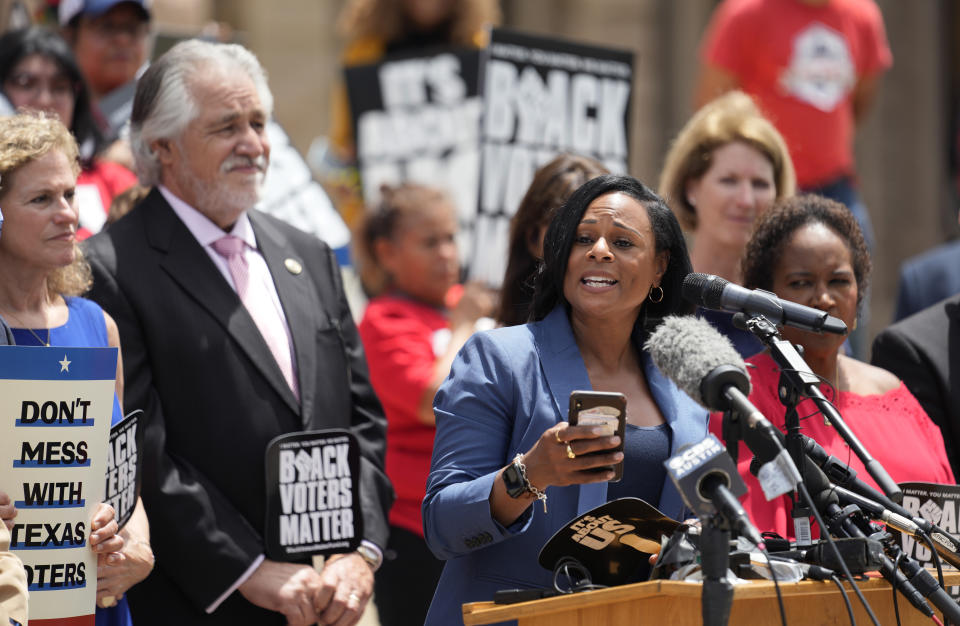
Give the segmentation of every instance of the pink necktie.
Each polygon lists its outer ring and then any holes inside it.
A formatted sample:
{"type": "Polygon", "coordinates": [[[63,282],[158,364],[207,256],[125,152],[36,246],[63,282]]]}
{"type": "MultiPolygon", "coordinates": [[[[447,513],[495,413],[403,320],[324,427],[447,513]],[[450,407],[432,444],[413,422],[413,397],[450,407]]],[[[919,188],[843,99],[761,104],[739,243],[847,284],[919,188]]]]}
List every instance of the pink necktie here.
{"type": "Polygon", "coordinates": [[[273,300],[265,286],[249,279],[248,265],[244,255],[245,241],[232,235],[226,235],[211,244],[215,251],[227,260],[229,270],[241,301],[249,312],[280,368],[286,381],[295,395],[299,398],[298,384],[294,374],[291,354],[286,332],[281,319],[272,304],[273,300]]]}

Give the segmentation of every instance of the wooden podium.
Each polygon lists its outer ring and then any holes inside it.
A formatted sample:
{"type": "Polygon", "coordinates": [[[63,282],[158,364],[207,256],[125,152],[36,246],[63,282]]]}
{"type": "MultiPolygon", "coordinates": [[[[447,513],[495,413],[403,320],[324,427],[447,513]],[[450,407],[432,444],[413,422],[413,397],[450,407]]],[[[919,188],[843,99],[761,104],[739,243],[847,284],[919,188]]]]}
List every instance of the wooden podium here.
{"type": "MultiPolygon", "coordinates": [[[[464,624],[469,626],[517,619],[519,626],[604,626],[624,624],[643,625],[699,626],[701,622],[700,584],[661,580],[622,586],[509,605],[496,605],[491,602],[468,603],[463,606],[464,624]]],[[[837,586],[833,582],[803,581],[780,585],[788,624],[850,624],[847,611],[837,586]]],[[[766,581],[752,581],[734,588],[734,599],[729,622],[730,626],[780,624],[780,615],[773,583],[766,581]]],[[[897,624],[890,584],[881,577],[857,582],[880,624],[897,624]]],[[[901,624],[929,626],[932,622],[900,595],[898,601],[901,624]]],[[[858,624],[870,624],[869,618],[849,584],[844,583],[858,624]]],[[[944,579],[947,586],[960,584],[960,572],[944,571],[944,579]]]]}

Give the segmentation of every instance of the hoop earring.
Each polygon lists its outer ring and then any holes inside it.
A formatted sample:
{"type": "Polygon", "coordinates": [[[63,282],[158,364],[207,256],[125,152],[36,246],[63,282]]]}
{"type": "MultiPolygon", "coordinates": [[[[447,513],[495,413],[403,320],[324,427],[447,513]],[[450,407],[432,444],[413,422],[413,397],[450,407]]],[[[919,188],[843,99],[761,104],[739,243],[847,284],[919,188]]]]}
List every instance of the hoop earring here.
{"type": "Polygon", "coordinates": [[[648,299],[653,303],[659,303],[663,300],[664,296],[664,290],[659,285],[655,285],[650,288],[650,291],[648,295],[648,299]],[[655,300],[654,295],[654,290],[659,290],[659,295],[655,300]]]}

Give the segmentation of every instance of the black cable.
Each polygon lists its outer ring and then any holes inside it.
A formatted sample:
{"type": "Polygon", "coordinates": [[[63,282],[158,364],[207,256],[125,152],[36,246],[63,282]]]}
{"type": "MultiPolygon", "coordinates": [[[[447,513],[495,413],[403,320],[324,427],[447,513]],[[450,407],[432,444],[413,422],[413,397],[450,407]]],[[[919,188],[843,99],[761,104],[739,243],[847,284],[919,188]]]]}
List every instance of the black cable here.
{"type": "MultiPolygon", "coordinates": [[[[900,626],[901,622],[898,602],[896,585],[891,585],[893,596],[893,603],[895,611],[895,614],[898,626],[900,626]]],[[[903,556],[903,552],[898,552],[894,562],[894,572],[899,570],[901,561],[903,556]]]]}
{"type": "Polygon", "coordinates": [[[559,593],[564,594],[568,594],[591,590],[607,588],[605,585],[594,584],[588,569],[579,561],[575,557],[565,556],[558,560],[554,568],[553,577],[553,585],[555,590],[559,593]],[[568,588],[562,588],[559,583],[560,575],[566,576],[569,586],[568,588]],[[576,574],[578,578],[574,578],[573,574],[576,574]]]}
{"type": "Polygon", "coordinates": [[[876,626],[880,626],[879,622],[872,609],[856,583],[846,564],[840,554],[833,539],[827,531],[827,527],[802,481],[796,487],[811,510],[820,529],[825,533],[825,537],[828,545],[832,549],[845,577],[846,577],[872,622],[876,626]]]}
{"type": "MultiPolygon", "coordinates": [[[[933,542],[931,537],[924,531],[920,530],[918,534],[924,541],[931,551],[933,561],[937,569],[938,581],[941,587],[942,588],[946,589],[944,581],[941,560],[933,542]]],[[[943,622],[943,626],[950,626],[951,623],[946,615],[944,613],[943,622]]]]}
{"type": "Polygon", "coordinates": [[[850,601],[839,577],[834,574],[830,578],[839,589],[845,604],[851,624],[851,626],[856,626],[856,621],[850,601]]]}
{"type": "Polygon", "coordinates": [[[760,550],[767,560],[771,575],[771,578],[774,584],[779,607],[782,626],[787,626],[787,622],[785,614],[785,610],[782,597],[774,567],[774,562],[766,548],[760,550]]]}
{"type": "Polygon", "coordinates": [[[932,559],[936,567],[940,586],[945,588],[941,560],[932,540],[926,532],[921,530],[917,533],[924,541],[932,552],[932,559]]]}

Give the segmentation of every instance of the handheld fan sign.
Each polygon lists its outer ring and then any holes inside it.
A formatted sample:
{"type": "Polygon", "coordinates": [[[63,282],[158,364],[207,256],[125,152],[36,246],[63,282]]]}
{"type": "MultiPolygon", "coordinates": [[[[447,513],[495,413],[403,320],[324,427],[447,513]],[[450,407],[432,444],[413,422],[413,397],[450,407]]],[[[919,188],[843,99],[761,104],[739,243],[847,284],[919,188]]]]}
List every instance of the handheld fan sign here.
{"type": "Polygon", "coordinates": [[[564,557],[573,557],[589,570],[594,583],[610,586],[625,584],[641,565],[647,563],[650,555],[659,552],[662,537],[672,535],[682,524],[665,515],[655,507],[638,498],[622,498],[604,504],[585,513],[567,523],[556,532],[540,551],[539,562],[546,569],[553,570],[557,562],[564,557]]]}
{"type": "Polygon", "coordinates": [[[275,438],[266,449],[267,517],[265,527],[266,552],[270,559],[285,561],[300,561],[309,556],[341,553],[355,550],[361,542],[363,530],[359,491],[360,453],[357,439],[347,430],[333,429],[293,433],[275,438]]]}

